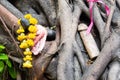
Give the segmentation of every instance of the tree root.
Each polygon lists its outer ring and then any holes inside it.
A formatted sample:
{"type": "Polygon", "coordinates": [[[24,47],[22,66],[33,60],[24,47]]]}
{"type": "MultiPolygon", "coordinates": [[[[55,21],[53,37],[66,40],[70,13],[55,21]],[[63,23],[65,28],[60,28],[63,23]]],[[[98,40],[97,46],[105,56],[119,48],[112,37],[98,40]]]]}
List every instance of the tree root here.
{"type": "Polygon", "coordinates": [[[81,54],[81,50],[75,40],[74,44],[74,48],[73,49],[77,57],[80,64],[82,70],[81,70],[82,72],[83,74],[86,68],[86,62],[82,53],[81,54]]]}
{"type": "Polygon", "coordinates": [[[19,18],[23,17],[23,14],[15,7],[9,2],[7,1],[9,0],[0,0],[0,4],[2,5],[7,9],[13,14],[17,17],[19,18]]]}
{"type": "Polygon", "coordinates": [[[0,44],[4,45],[6,48],[8,53],[9,51],[9,54],[17,57],[20,57],[20,54],[18,54],[18,50],[16,49],[14,48],[16,48],[14,43],[13,45],[13,42],[12,42],[10,37],[4,35],[0,35],[0,44]]]}
{"type": "Polygon", "coordinates": [[[79,20],[78,20],[81,13],[80,9],[79,9],[77,4],[75,2],[74,7],[74,11],[72,11],[71,5],[69,5],[69,1],[68,0],[64,1],[66,0],[60,0],[58,1],[59,7],[59,16],[60,20],[61,32],[61,43],[63,43],[64,44],[60,51],[59,52],[59,57],[58,62],[57,73],[58,77],[57,75],[57,80],[74,80],[73,71],[73,65],[74,67],[73,62],[74,58],[73,55],[74,57],[73,51],[74,53],[73,49],[75,38],[76,33],[77,29],[77,25],[79,20]]]}
{"type": "Polygon", "coordinates": [[[111,63],[109,72],[108,73],[108,80],[115,80],[119,79],[118,75],[120,75],[120,71],[119,73],[120,69],[120,65],[118,61],[115,61],[111,63]]]}
{"type": "MultiPolygon", "coordinates": [[[[32,0],[26,1],[27,0],[23,1],[16,1],[15,6],[24,14],[28,14],[26,13],[31,14],[33,14],[31,15],[37,19],[39,24],[46,26],[48,26],[48,23],[45,16],[42,11],[43,10],[40,10],[38,5],[36,1],[30,1],[32,0]],[[35,7],[33,6],[36,5],[35,7]],[[24,8],[23,6],[24,4],[24,8]],[[37,6],[37,10],[36,8],[37,6]],[[32,3],[32,4],[31,5],[31,3],[32,3]]],[[[22,15],[20,18],[23,17],[22,15]]]]}
{"type": "Polygon", "coordinates": [[[74,80],[80,80],[82,75],[82,71],[80,70],[82,70],[79,63],[77,58],[75,56],[74,59],[74,71],[75,69],[74,74],[74,80]]]}
{"type": "MultiPolygon", "coordinates": [[[[98,31],[96,31],[92,32],[94,36],[98,34],[99,32],[101,43],[101,50],[100,55],[94,60],[93,64],[88,65],[85,63],[89,60],[88,55],[86,58],[86,52],[83,45],[80,45],[83,43],[78,41],[81,41],[77,39],[80,35],[78,37],[77,28],[79,23],[81,23],[80,20],[80,16],[82,12],[90,19],[88,5],[86,1],[82,0],[50,0],[52,1],[46,0],[47,1],[41,0],[32,0],[25,2],[27,3],[17,1],[19,2],[17,4],[13,6],[8,0],[0,0],[1,6],[0,4],[0,8],[1,12],[0,15],[11,30],[14,28],[14,33],[18,28],[18,23],[17,25],[18,18],[24,17],[23,16],[23,14],[26,14],[27,9],[29,14],[30,13],[39,20],[39,24],[50,26],[54,26],[58,23],[57,27],[58,29],[60,24],[60,29],[57,31],[56,40],[51,42],[46,42],[46,45],[44,49],[40,55],[36,56],[34,56],[33,65],[33,69],[29,69],[28,72],[29,72],[27,77],[31,80],[45,80],[46,70],[48,70],[48,75],[51,72],[50,76],[52,77],[46,76],[50,79],[59,80],[95,80],[99,79],[103,80],[108,78],[109,80],[113,79],[117,79],[119,78],[115,75],[120,73],[118,72],[113,69],[116,69],[113,67],[117,66],[117,70],[119,70],[119,63],[114,60],[116,57],[119,58],[117,50],[118,51],[120,47],[120,22],[119,17],[116,18],[114,13],[115,11],[118,15],[120,11],[119,8],[120,4],[119,0],[115,1],[117,2],[117,7],[116,5],[112,5],[113,1],[114,0],[107,0],[106,3],[110,2],[111,4],[108,5],[112,6],[110,15],[107,20],[107,18],[105,14],[104,15],[104,10],[103,5],[101,9],[100,7],[102,6],[95,3],[94,8],[94,19],[95,27],[97,27],[98,31]],[[56,71],[55,72],[49,71],[52,67],[51,65],[52,65],[56,68],[52,69],[56,71]],[[109,65],[110,61],[113,61],[113,64],[109,65]],[[54,59],[57,55],[58,60],[54,59]],[[29,3],[33,2],[34,3],[30,5],[29,3]],[[23,4],[26,4],[24,9],[23,4]],[[116,6],[117,10],[113,8],[116,6]],[[113,70],[115,71],[115,73],[112,72],[113,70]],[[20,9],[16,9],[16,8],[16,7],[20,9]],[[55,63],[54,65],[54,61],[56,61],[55,63]],[[21,3],[21,5],[17,5],[20,4],[21,3]],[[103,75],[101,74],[104,73],[103,75]]],[[[6,36],[1,34],[0,39],[0,43],[6,46],[7,51],[9,55],[8,55],[10,59],[17,62],[18,63],[22,63],[21,56],[17,56],[20,54],[16,54],[18,51],[18,49],[15,49],[15,44],[6,36]],[[20,57],[19,59],[16,57],[20,57]]],[[[86,23],[89,21],[87,19],[86,23]]]]}
{"type": "Polygon", "coordinates": [[[104,70],[112,58],[112,57],[116,52],[117,48],[118,50],[120,45],[120,40],[119,42],[120,38],[119,35],[115,33],[113,33],[106,42],[100,53],[100,54],[96,60],[89,68],[83,76],[81,80],[97,80],[104,70]],[[110,44],[110,43],[114,43],[115,44],[110,44]]]}
{"type": "Polygon", "coordinates": [[[2,22],[5,29],[5,32],[6,30],[8,34],[14,43],[16,47],[18,50],[18,51],[21,55],[23,58],[22,49],[21,51],[17,43],[16,42],[16,41],[13,36],[10,32],[10,31],[1,17],[0,18],[1,22],[2,22]]]}
{"type": "Polygon", "coordinates": [[[56,23],[56,16],[55,5],[53,1],[51,0],[52,1],[48,0],[45,1],[41,0],[36,0],[40,5],[42,8],[46,17],[47,17],[48,23],[49,21],[50,26],[54,26],[56,23]]]}
{"type": "Polygon", "coordinates": [[[3,19],[7,25],[10,25],[8,26],[12,31],[12,27],[14,27],[14,33],[18,28],[18,23],[17,25],[18,18],[14,16],[14,15],[1,5],[0,6],[1,14],[0,15],[3,19]]]}

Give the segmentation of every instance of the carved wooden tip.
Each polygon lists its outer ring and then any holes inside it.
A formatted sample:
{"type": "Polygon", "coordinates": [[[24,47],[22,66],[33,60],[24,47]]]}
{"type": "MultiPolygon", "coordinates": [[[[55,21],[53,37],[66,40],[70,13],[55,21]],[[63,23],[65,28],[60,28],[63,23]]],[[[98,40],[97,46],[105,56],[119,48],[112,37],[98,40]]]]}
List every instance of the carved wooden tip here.
{"type": "Polygon", "coordinates": [[[79,26],[78,24],[78,31],[82,31],[87,30],[87,25],[83,23],[82,22],[79,26]]]}

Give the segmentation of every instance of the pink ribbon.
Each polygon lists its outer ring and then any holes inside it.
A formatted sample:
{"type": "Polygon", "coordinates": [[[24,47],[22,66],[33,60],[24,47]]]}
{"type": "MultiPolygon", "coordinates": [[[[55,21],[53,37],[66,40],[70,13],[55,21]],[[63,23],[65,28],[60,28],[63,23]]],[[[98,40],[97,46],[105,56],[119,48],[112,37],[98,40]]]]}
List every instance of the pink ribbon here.
{"type": "Polygon", "coordinates": [[[89,34],[93,26],[94,21],[93,20],[93,16],[92,12],[94,3],[97,2],[103,4],[105,7],[106,12],[107,16],[110,14],[110,10],[108,6],[101,0],[86,0],[89,2],[89,6],[90,18],[90,25],[89,25],[87,30],[87,34],[89,34]]]}

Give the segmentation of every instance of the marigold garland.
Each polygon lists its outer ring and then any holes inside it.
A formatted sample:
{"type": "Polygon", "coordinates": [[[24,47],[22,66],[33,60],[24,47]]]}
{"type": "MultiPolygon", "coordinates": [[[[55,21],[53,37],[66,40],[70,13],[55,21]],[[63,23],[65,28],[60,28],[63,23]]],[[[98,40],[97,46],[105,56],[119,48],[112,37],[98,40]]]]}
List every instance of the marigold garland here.
{"type": "Polygon", "coordinates": [[[31,49],[34,45],[34,40],[36,36],[37,29],[36,25],[38,22],[36,18],[32,17],[32,15],[30,14],[26,14],[24,17],[25,19],[29,21],[29,25],[26,32],[25,28],[26,29],[25,27],[27,26],[23,26],[21,23],[22,21],[21,20],[23,19],[19,19],[18,21],[18,25],[20,26],[18,30],[16,31],[18,35],[17,40],[21,42],[20,43],[19,47],[24,50],[23,53],[25,57],[23,59],[24,63],[23,61],[23,67],[26,68],[32,68],[32,54],[31,49]]]}

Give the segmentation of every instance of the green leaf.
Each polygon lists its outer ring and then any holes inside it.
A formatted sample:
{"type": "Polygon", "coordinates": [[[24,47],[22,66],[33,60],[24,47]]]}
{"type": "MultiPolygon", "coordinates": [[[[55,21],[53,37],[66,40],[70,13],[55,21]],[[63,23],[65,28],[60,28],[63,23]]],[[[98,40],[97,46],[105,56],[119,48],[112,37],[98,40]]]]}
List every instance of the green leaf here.
{"type": "Polygon", "coordinates": [[[4,48],[5,50],[5,46],[1,45],[0,46],[0,53],[4,48]]]}
{"type": "Polygon", "coordinates": [[[8,59],[6,62],[7,65],[10,69],[12,66],[12,64],[10,60],[8,59]]]}
{"type": "Polygon", "coordinates": [[[5,49],[5,46],[1,45],[0,44],[0,49],[5,49]]]}
{"type": "Polygon", "coordinates": [[[2,61],[0,61],[0,73],[2,73],[4,69],[4,62],[2,61]]]}
{"type": "Polygon", "coordinates": [[[0,56],[0,60],[8,60],[8,57],[5,53],[1,53],[0,56]]]}
{"type": "Polygon", "coordinates": [[[16,78],[17,74],[16,70],[12,67],[10,68],[8,68],[10,76],[14,79],[16,78]]]}

